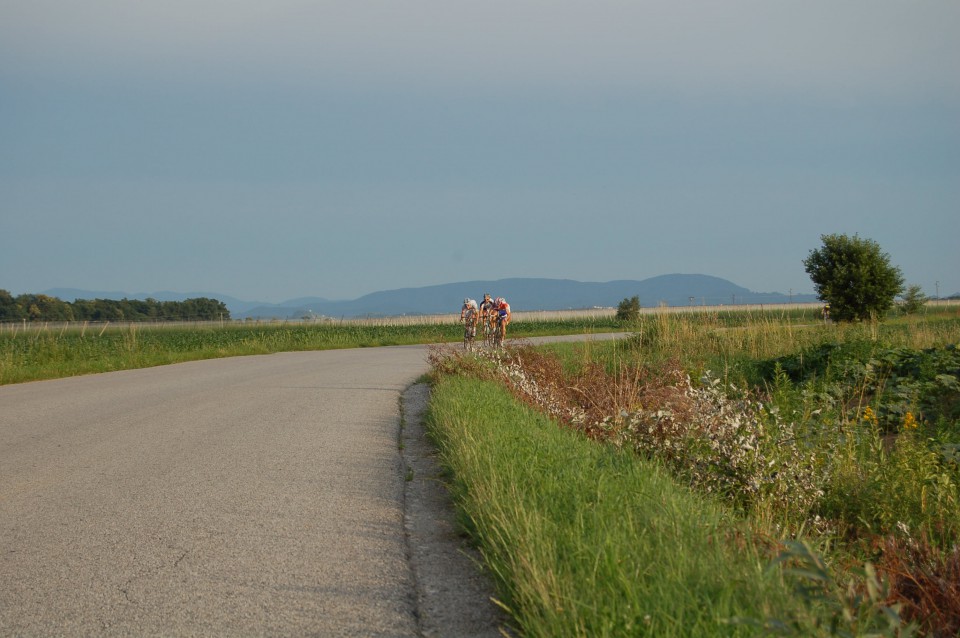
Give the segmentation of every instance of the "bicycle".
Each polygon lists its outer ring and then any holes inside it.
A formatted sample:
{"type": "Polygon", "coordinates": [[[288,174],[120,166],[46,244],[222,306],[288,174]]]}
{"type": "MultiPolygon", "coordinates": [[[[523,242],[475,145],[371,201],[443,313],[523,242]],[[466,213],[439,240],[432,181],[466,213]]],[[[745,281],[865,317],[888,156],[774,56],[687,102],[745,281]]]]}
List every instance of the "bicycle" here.
{"type": "Polygon", "coordinates": [[[464,320],[464,336],[463,347],[467,352],[471,352],[473,349],[473,345],[476,335],[476,327],[478,315],[476,311],[471,308],[466,313],[464,320]]]}
{"type": "Polygon", "coordinates": [[[495,349],[502,349],[505,335],[505,325],[504,323],[505,317],[498,312],[495,312],[495,322],[496,324],[493,333],[492,344],[495,349]]]}
{"type": "Polygon", "coordinates": [[[483,325],[483,342],[485,347],[489,347],[492,346],[495,327],[493,323],[493,316],[492,311],[489,310],[482,312],[481,321],[483,325]]]}

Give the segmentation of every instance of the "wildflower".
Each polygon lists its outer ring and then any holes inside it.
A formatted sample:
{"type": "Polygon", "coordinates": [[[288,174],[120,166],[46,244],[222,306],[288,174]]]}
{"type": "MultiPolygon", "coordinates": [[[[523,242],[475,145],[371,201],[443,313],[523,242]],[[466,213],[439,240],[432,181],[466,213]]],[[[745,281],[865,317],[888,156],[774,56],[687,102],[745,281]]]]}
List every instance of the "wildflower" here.
{"type": "Polygon", "coordinates": [[[870,423],[875,426],[878,424],[878,415],[874,412],[870,406],[867,406],[864,410],[862,416],[863,420],[870,423]]]}
{"type": "Polygon", "coordinates": [[[903,425],[904,430],[916,429],[918,427],[918,423],[915,417],[911,412],[907,412],[904,418],[903,425]]]}

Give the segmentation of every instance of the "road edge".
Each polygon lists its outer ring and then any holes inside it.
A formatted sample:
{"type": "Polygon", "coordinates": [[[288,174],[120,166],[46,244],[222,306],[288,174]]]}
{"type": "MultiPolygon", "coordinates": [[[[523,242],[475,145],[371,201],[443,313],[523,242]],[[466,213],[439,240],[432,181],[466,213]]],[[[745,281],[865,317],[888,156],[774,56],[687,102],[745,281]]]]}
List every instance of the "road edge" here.
{"type": "Polygon", "coordinates": [[[493,601],[495,594],[491,576],[484,571],[481,556],[468,542],[458,526],[452,500],[443,477],[435,446],[428,439],[423,423],[423,417],[429,404],[430,388],[428,384],[416,383],[403,392],[401,399],[401,425],[399,445],[402,459],[404,483],[404,524],[409,562],[414,578],[419,631],[426,638],[454,636],[479,638],[511,636],[508,630],[509,618],[493,601]]]}

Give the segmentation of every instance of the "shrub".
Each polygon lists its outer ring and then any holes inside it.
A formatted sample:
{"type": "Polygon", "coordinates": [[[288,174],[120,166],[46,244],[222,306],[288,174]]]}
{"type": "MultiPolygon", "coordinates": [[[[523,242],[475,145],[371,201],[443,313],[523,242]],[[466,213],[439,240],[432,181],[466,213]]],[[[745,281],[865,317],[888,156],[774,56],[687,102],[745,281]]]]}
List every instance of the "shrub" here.
{"type": "Polygon", "coordinates": [[[903,296],[903,302],[900,309],[906,314],[914,314],[918,313],[922,310],[928,299],[923,293],[920,285],[913,284],[909,286],[903,296]]]}
{"type": "Polygon", "coordinates": [[[839,321],[858,321],[882,317],[893,305],[894,299],[903,290],[903,279],[900,269],[889,264],[889,255],[882,252],[878,244],[871,240],[839,234],[821,236],[823,247],[810,253],[804,263],[806,272],[810,275],[819,298],[829,304],[831,317],[839,321]]]}
{"type": "Polygon", "coordinates": [[[633,322],[637,321],[639,317],[640,303],[638,295],[631,298],[625,298],[619,303],[616,315],[616,319],[621,322],[633,322]]]}

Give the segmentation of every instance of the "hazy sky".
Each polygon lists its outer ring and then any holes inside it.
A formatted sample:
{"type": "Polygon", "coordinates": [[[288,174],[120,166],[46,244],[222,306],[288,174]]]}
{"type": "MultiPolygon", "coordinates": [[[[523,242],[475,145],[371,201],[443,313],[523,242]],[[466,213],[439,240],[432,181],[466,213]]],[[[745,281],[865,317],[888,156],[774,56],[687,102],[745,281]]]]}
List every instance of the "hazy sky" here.
{"type": "Polygon", "coordinates": [[[830,233],[856,234],[877,241],[906,276],[929,294],[960,292],[960,3],[955,0],[476,1],[114,0],[0,0],[0,286],[15,294],[61,287],[138,292],[216,292],[248,300],[277,302],[302,295],[349,299],[379,290],[479,279],[542,277],[595,281],[641,279],[671,272],[721,276],[757,292],[813,292],[801,261],[830,233]]]}

